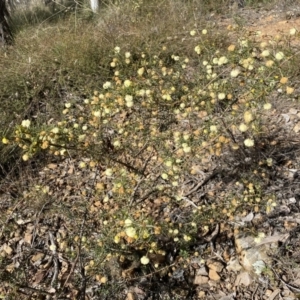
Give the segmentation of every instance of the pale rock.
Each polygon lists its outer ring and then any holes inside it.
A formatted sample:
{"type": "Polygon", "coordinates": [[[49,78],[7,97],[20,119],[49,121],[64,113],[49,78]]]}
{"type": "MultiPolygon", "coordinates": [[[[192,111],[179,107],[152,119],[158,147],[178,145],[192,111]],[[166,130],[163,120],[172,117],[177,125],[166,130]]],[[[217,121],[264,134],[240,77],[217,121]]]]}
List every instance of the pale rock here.
{"type": "Polygon", "coordinates": [[[135,298],[133,294],[134,293],[129,292],[126,297],[126,300],[135,300],[135,298]]]}
{"type": "Polygon", "coordinates": [[[239,272],[242,268],[242,267],[239,262],[238,259],[234,258],[230,260],[227,264],[226,270],[235,272],[239,272]]]}
{"type": "Polygon", "coordinates": [[[289,111],[290,114],[297,114],[298,112],[298,110],[294,108],[290,108],[289,111]]]}
{"type": "Polygon", "coordinates": [[[239,261],[240,263],[245,269],[246,270],[250,272],[255,272],[253,265],[254,264],[258,261],[263,261],[267,263],[271,262],[270,261],[270,257],[266,254],[269,252],[270,248],[270,243],[260,243],[260,247],[256,241],[255,243],[254,237],[250,236],[245,236],[247,237],[236,237],[235,242],[237,252],[239,256],[239,261]]]}
{"type": "Polygon", "coordinates": [[[203,285],[208,283],[209,278],[207,276],[197,275],[196,275],[194,280],[194,284],[197,285],[203,285]]]}
{"type": "Polygon", "coordinates": [[[239,274],[238,275],[236,278],[235,282],[235,286],[244,285],[244,286],[248,286],[252,283],[252,279],[249,273],[247,272],[243,272],[239,274]]]}
{"type": "Polygon", "coordinates": [[[11,255],[13,250],[9,245],[5,243],[2,248],[4,252],[8,255],[11,255]]]}
{"type": "Polygon", "coordinates": [[[200,267],[202,268],[197,269],[196,274],[197,275],[207,276],[208,274],[208,273],[205,267],[200,267]]]}
{"type": "Polygon", "coordinates": [[[233,293],[232,294],[221,297],[219,300],[235,300],[236,298],[236,293],[235,292],[233,293]]]}
{"type": "Polygon", "coordinates": [[[296,134],[297,133],[300,131],[300,122],[299,122],[294,126],[293,130],[296,134]]]}
{"type": "Polygon", "coordinates": [[[14,263],[12,263],[10,264],[5,267],[6,271],[9,271],[7,272],[12,273],[14,271],[15,267],[14,263]]]}
{"type": "Polygon", "coordinates": [[[267,297],[271,297],[269,296],[271,295],[273,291],[269,289],[268,288],[265,292],[265,296],[267,297]]]}
{"type": "Polygon", "coordinates": [[[220,262],[215,260],[209,260],[207,263],[208,268],[211,270],[213,270],[217,272],[221,272],[222,271],[224,267],[223,263],[220,262]]]}
{"type": "Polygon", "coordinates": [[[274,290],[268,297],[268,300],[272,300],[276,299],[279,294],[280,294],[281,290],[279,289],[274,290]]]}
{"type": "Polygon", "coordinates": [[[24,242],[28,244],[31,244],[32,240],[32,234],[31,233],[27,233],[26,231],[24,238],[24,242]]]}
{"type": "Polygon", "coordinates": [[[198,294],[198,298],[204,298],[206,295],[204,291],[200,291],[198,294]]]}
{"type": "Polygon", "coordinates": [[[215,270],[211,269],[209,271],[209,278],[214,281],[219,281],[221,278],[217,272],[215,270]]]}

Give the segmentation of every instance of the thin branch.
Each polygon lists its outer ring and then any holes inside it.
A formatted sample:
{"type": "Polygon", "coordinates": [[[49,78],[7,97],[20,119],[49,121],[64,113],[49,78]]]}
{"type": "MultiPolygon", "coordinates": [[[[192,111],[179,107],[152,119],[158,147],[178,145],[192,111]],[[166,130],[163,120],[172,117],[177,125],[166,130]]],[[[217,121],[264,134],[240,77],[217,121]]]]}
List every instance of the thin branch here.
{"type": "Polygon", "coordinates": [[[51,287],[55,287],[56,283],[57,283],[58,273],[59,272],[58,259],[56,249],[56,244],[54,240],[54,236],[53,236],[52,232],[49,232],[49,236],[51,243],[52,248],[51,249],[53,255],[52,256],[54,264],[54,271],[53,276],[51,282],[51,287]]]}
{"type": "MultiPolygon", "coordinates": [[[[137,191],[142,182],[145,180],[145,176],[142,176],[137,183],[132,193],[131,198],[129,204],[130,208],[136,196],[137,191]]],[[[144,174],[145,172],[145,171],[149,162],[152,157],[152,152],[146,160],[143,166],[142,171],[144,174]]]]}
{"type": "Polygon", "coordinates": [[[206,179],[195,186],[195,187],[191,189],[188,193],[183,196],[185,198],[189,196],[197,191],[203,186],[205,185],[218,174],[220,173],[220,170],[216,170],[211,173],[213,174],[211,174],[205,178],[206,179]]]}
{"type": "Polygon", "coordinates": [[[271,265],[270,267],[271,269],[275,275],[284,285],[288,287],[289,290],[293,290],[297,292],[300,292],[300,287],[297,287],[287,283],[286,281],[282,279],[274,269],[271,265]]]}

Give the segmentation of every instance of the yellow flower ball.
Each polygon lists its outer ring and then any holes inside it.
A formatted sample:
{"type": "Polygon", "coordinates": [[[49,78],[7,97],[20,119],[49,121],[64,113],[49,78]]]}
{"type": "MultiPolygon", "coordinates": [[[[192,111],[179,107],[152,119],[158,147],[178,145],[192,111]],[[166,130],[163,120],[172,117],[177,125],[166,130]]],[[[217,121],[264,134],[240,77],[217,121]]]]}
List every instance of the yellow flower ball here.
{"type": "Polygon", "coordinates": [[[106,276],[104,276],[100,278],[100,282],[103,284],[107,283],[108,280],[106,276]]]}
{"type": "Polygon", "coordinates": [[[218,95],[218,99],[221,100],[225,99],[226,96],[225,93],[219,93],[218,95]]]}
{"type": "Polygon", "coordinates": [[[144,67],[140,68],[139,68],[137,72],[139,76],[142,76],[144,72],[145,68],[144,70],[144,67]]]}
{"type": "Polygon", "coordinates": [[[244,140],[244,145],[247,147],[253,147],[254,145],[254,140],[252,139],[247,138],[249,139],[244,140]]]}
{"type": "Polygon", "coordinates": [[[21,126],[25,128],[29,128],[31,123],[30,120],[26,119],[27,120],[23,120],[21,124],[21,126]]]}
{"type": "Polygon", "coordinates": [[[108,82],[108,81],[104,83],[103,86],[104,89],[107,89],[111,87],[111,82],[108,82]]]}
{"type": "Polygon", "coordinates": [[[59,133],[59,128],[57,127],[55,127],[50,131],[56,134],[59,133]]]}
{"type": "Polygon", "coordinates": [[[128,102],[132,102],[133,101],[133,97],[130,95],[126,95],[125,97],[125,101],[128,102]]]}
{"type": "Polygon", "coordinates": [[[195,36],[196,35],[196,31],[195,30],[191,30],[190,33],[191,36],[195,36]]]}
{"type": "Polygon", "coordinates": [[[288,94],[292,94],[294,92],[294,88],[292,87],[286,87],[286,93],[288,94]]]}
{"type": "Polygon", "coordinates": [[[247,124],[254,120],[254,118],[251,112],[250,111],[246,111],[244,114],[244,119],[246,124],[247,124]]]}
{"type": "Polygon", "coordinates": [[[161,177],[165,180],[169,179],[168,178],[168,174],[164,173],[162,173],[161,177]]]}
{"type": "Polygon", "coordinates": [[[131,86],[132,84],[133,83],[129,80],[125,80],[124,82],[124,86],[127,88],[131,86]]]}
{"type": "Polygon", "coordinates": [[[288,78],[286,77],[282,77],[280,80],[281,85],[282,84],[286,84],[288,82],[288,78]]]}
{"type": "Polygon", "coordinates": [[[171,160],[167,160],[165,163],[165,164],[167,167],[171,167],[172,165],[172,161],[171,160]]]}
{"type": "Polygon", "coordinates": [[[194,49],[195,52],[199,55],[201,52],[201,48],[198,44],[194,49]]]}
{"type": "Polygon", "coordinates": [[[132,225],[132,220],[130,219],[126,219],[124,222],[124,226],[126,226],[127,227],[132,225]]]}
{"type": "Polygon", "coordinates": [[[271,60],[267,60],[269,61],[266,61],[265,65],[268,67],[272,67],[274,63],[275,62],[271,60]]]}
{"type": "Polygon", "coordinates": [[[241,125],[240,123],[239,130],[242,132],[246,132],[248,130],[248,126],[246,124],[242,123],[241,125]]]}
{"type": "Polygon", "coordinates": [[[210,132],[217,132],[217,126],[213,125],[211,125],[210,128],[210,132]]]}
{"type": "Polygon", "coordinates": [[[228,48],[228,51],[233,52],[235,49],[235,45],[231,44],[228,48]]]}
{"type": "Polygon", "coordinates": [[[230,76],[234,78],[238,76],[240,73],[239,69],[233,69],[230,74],[230,76]]]}
{"type": "Polygon", "coordinates": [[[107,168],[105,172],[106,176],[108,176],[109,177],[113,175],[113,170],[109,168],[108,169],[107,168]]]}
{"type": "Polygon", "coordinates": [[[23,161],[28,161],[29,159],[29,155],[28,154],[24,154],[22,157],[23,161]]]}
{"type": "Polygon", "coordinates": [[[262,57],[268,57],[270,54],[269,50],[264,50],[261,54],[262,57]]]}
{"type": "Polygon", "coordinates": [[[281,60],[284,58],[284,53],[280,51],[281,52],[276,53],[275,56],[276,60],[280,61],[281,60]]]}
{"type": "Polygon", "coordinates": [[[218,61],[218,65],[223,65],[227,63],[228,61],[227,57],[223,56],[221,57],[220,57],[218,61]]]}
{"type": "Polygon", "coordinates": [[[296,28],[291,28],[289,32],[291,36],[292,35],[295,35],[297,31],[296,28]]]}
{"type": "Polygon", "coordinates": [[[125,232],[128,237],[133,238],[136,236],[136,229],[132,227],[129,227],[125,229],[125,232]]]}
{"type": "Polygon", "coordinates": [[[271,103],[265,103],[263,107],[265,110],[268,110],[272,108],[272,107],[271,103]]]}
{"type": "Polygon", "coordinates": [[[114,238],[114,243],[118,244],[120,241],[120,236],[118,235],[117,234],[114,238]]]}
{"type": "Polygon", "coordinates": [[[149,264],[150,260],[147,256],[143,256],[142,258],[141,256],[140,262],[141,260],[141,264],[145,265],[149,264]]]}
{"type": "Polygon", "coordinates": [[[3,145],[4,144],[8,144],[9,142],[9,140],[7,138],[3,137],[2,140],[3,145]]]}
{"type": "Polygon", "coordinates": [[[86,167],[86,163],[84,162],[80,162],[79,164],[79,168],[85,168],[86,167]]]}

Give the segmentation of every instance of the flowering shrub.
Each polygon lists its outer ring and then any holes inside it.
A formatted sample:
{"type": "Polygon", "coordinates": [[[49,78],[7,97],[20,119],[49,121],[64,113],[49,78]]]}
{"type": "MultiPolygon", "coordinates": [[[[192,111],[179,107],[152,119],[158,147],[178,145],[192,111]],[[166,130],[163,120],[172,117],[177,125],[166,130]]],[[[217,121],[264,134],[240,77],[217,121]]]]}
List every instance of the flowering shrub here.
{"type": "MultiPolygon", "coordinates": [[[[180,250],[188,249],[195,241],[200,227],[207,228],[214,219],[232,219],[237,212],[244,211],[247,205],[266,205],[266,210],[270,211],[274,205],[273,196],[265,196],[259,184],[240,178],[246,188],[243,195],[224,195],[220,203],[196,201],[186,187],[189,177],[201,174],[203,166],[215,158],[221,160],[233,153],[242,153],[243,159],[255,157],[267,129],[265,116],[272,108],[271,95],[274,91],[289,96],[293,95],[294,87],[289,85],[288,75],[282,74],[281,64],[289,59],[289,53],[275,47],[272,43],[251,41],[245,36],[231,42],[225,51],[212,47],[210,41],[211,29],[194,28],[187,34],[193,44],[194,52],[191,56],[184,53],[170,53],[165,45],[157,55],[150,52],[147,48],[133,52],[118,46],[110,51],[110,75],[90,97],[79,102],[72,99],[64,104],[61,120],[49,122],[40,126],[26,118],[10,134],[1,139],[4,145],[15,145],[22,149],[22,159],[27,162],[41,152],[63,159],[70,157],[77,159],[79,168],[96,174],[89,211],[91,215],[98,216],[104,229],[98,239],[82,241],[88,251],[98,251],[104,254],[92,260],[85,270],[92,272],[103,260],[109,260],[115,253],[101,252],[104,245],[113,245],[117,251],[138,252],[141,265],[146,268],[151,262],[156,267],[167,262],[163,260],[159,263],[153,258],[153,254],[165,256],[167,251],[159,243],[161,236],[179,246],[180,250]],[[160,213],[153,214],[152,206],[158,206],[160,213]],[[175,217],[172,212],[176,207],[181,211],[175,217]],[[220,214],[215,213],[218,206],[220,214]]],[[[267,158],[261,164],[272,166],[272,159],[267,158]]],[[[106,283],[107,277],[96,275],[101,283],[106,283]]]]}

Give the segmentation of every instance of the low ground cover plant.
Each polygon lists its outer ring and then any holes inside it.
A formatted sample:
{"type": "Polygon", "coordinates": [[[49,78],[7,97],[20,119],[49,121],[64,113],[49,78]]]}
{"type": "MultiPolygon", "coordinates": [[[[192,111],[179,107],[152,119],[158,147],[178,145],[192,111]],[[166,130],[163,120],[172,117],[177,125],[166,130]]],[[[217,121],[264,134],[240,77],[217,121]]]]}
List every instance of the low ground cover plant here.
{"type": "MultiPolygon", "coordinates": [[[[88,61],[95,72],[93,76],[99,80],[94,90],[84,90],[84,95],[70,95],[44,111],[19,115],[12,125],[2,130],[2,153],[11,153],[22,160],[20,164],[25,168],[38,160],[36,176],[15,200],[22,198],[39,211],[37,221],[33,224],[35,235],[52,218],[59,218],[63,224],[55,234],[50,229],[48,241],[31,238],[28,248],[31,258],[39,252],[54,257],[51,265],[55,270],[48,276],[41,272],[39,283],[43,288],[34,290],[35,295],[41,292],[58,295],[67,294],[77,297],[89,286],[97,285],[96,295],[104,295],[124,286],[126,281],[138,281],[142,278],[173,278],[171,273],[186,268],[192,256],[199,256],[198,242],[218,224],[225,224],[252,211],[268,213],[276,207],[276,196],[267,190],[268,172],[277,164],[281,139],[271,121],[278,95],[284,101],[297,101],[298,94],[293,79],[296,50],[291,45],[300,38],[297,30],[291,27],[290,36],[279,36],[266,41],[259,36],[251,37],[246,30],[230,25],[225,29],[218,29],[212,25],[192,24],[178,36],[155,37],[155,43],[150,41],[131,48],[125,39],[111,43],[103,50],[87,46],[89,56],[105,54],[105,58],[77,61],[76,53],[70,51],[72,64],[80,63],[78,70],[88,73],[88,61]],[[231,185],[227,186],[223,181],[229,174],[231,185]],[[102,76],[96,75],[100,63],[102,76]],[[66,267],[58,270],[58,261],[66,267]],[[204,190],[211,181],[213,185],[204,190]],[[66,167],[60,174],[58,169],[66,167]]],[[[31,261],[25,258],[20,266],[13,262],[9,251],[2,250],[2,265],[12,286],[27,289],[21,282],[32,275],[31,261]]],[[[52,63],[63,65],[69,73],[68,63],[63,63],[64,57],[59,58],[62,45],[59,41],[50,49],[58,54],[52,63]]],[[[17,220],[22,217],[16,213],[10,221],[17,220]]],[[[143,9],[142,4],[137,4],[136,9],[143,9]]],[[[48,55],[48,49],[38,55],[48,55]]],[[[12,116],[6,115],[6,125],[12,116]]],[[[33,78],[32,82],[39,82],[39,78],[33,78]]],[[[33,283],[27,280],[28,287],[33,283]]]]}

